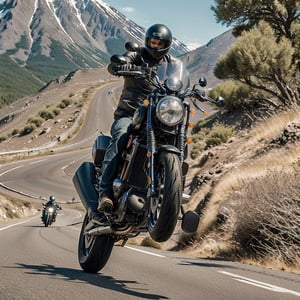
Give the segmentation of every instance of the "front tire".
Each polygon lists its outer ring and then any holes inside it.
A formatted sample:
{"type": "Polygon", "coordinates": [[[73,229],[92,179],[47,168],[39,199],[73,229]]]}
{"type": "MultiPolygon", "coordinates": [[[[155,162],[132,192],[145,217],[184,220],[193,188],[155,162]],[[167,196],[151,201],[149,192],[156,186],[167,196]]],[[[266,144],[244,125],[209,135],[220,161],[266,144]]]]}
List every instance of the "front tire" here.
{"type": "Polygon", "coordinates": [[[114,243],[113,235],[108,234],[104,234],[99,236],[85,235],[84,234],[86,226],[89,222],[89,218],[87,214],[86,214],[83,222],[80,234],[78,248],[78,257],[79,263],[82,268],[85,272],[92,273],[96,273],[104,267],[108,260],[111,254],[114,243]]]}
{"type": "Polygon", "coordinates": [[[148,220],[148,227],[149,233],[152,239],[158,242],[163,242],[168,240],[173,233],[174,230],[177,223],[178,217],[180,211],[182,191],[182,176],[180,162],[177,154],[165,152],[161,152],[157,161],[157,166],[155,174],[157,191],[155,196],[151,199],[149,219],[148,220]]]}

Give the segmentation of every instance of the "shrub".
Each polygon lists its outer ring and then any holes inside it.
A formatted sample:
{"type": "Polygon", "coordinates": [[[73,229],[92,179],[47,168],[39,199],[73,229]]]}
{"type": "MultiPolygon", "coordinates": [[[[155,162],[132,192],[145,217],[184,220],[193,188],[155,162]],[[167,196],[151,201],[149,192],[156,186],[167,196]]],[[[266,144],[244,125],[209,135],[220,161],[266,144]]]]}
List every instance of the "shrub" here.
{"type": "Polygon", "coordinates": [[[239,253],[246,257],[252,257],[265,259],[272,259],[280,261],[287,265],[300,265],[300,256],[299,252],[300,246],[300,212],[299,214],[300,201],[299,197],[300,189],[298,185],[300,178],[300,170],[294,173],[278,172],[273,173],[269,172],[266,177],[257,178],[253,181],[246,184],[243,189],[243,193],[239,193],[231,196],[229,207],[232,212],[231,215],[235,220],[233,230],[233,240],[239,244],[239,253]]]}
{"type": "Polygon", "coordinates": [[[26,135],[30,133],[36,129],[36,125],[32,123],[30,123],[26,125],[25,126],[23,129],[20,133],[21,136],[26,135]]]}
{"type": "Polygon", "coordinates": [[[62,109],[63,109],[72,104],[73,102],[73,100],[69,98],[66,98],[62,100],[60,104],[58,104],[58,107],[62,109]]]}
{"type": "Polygon", "coordinates": [[[227,111],[234,111],[246,105],[247,99],[249,99],[251,90],[249,87],[237,81],[228,80],[219,84],[211,91],[210,90],[209,96],[215,99],[217,97],[220,95],[225,99],[225,107],[227,111]]]}
{"type": "Polygon", "coordinates": [[[38,116],[36,117],[32,117],[28,119],[27,124],[28,124],[32,123],[36,125],[36,127],[40,127],[43,123],[46,120],[43,118],[38,116]]]}
{"type": "Polygon", "coordinates": [[[11,134],[13,136],[14,136],[20,133],[20,130],[18,129],[14,129],[11,134]]]}
{"type": "Polygon", "coordinates": [[[55,115],[56,116],[60,114],[61,113],[61,109],[58,107],[53,108],[52,110],[55,115]]]}
{"type": "Polygon", "coordinates": [[[235,132],[234,128],[230,126],[226,126],[222,124],[218,123],[216,123],[211,129],[203,127],[200,125],[198,126],[199,130],[196,134],[193,135],[192,139],[194,144],[193,144],[191,152],[191,158],[193,159],[197,158],[202,151],[214,146],[216,146],[227,142],[229,138],[233,136],[235,132]]]}
{"type": "Polygon", "coordinates": [[[46,120],[50,119],[54,119],[55,115],[52,110],[48,110],[50,109],[41,111],[38,113],[40,117],[44,118],[46,120]]]}
{"type": "Polygon", "coordinates": [[[4,136],[0,136],[0,143],[6,140],[7,140],[8,137],[5,135],[4,136]]]}

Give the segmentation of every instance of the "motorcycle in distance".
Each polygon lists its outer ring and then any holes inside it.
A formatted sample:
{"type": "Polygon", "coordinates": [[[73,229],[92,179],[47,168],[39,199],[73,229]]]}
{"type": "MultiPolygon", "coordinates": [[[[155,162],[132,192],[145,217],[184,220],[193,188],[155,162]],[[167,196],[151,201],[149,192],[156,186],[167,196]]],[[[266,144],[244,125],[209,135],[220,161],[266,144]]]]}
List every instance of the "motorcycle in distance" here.
{"type": "MultiPolygon", "coordinates": [[[[93,144],[92,153],[93,162],[85,162],[80,165],[73,177],[73,183],[86,210],[78,242],[78,256],[79,264],[85,272],[96,273],[105,266],[111,254],[115,242],[122,241],[123,247],[128,239],[147,232],[154,241],[159,242],[167,241],[172,235],[178,220],[181,220],[181,227],[184,232],[192,233],[196,231],[199,223],[199,215],[193,211],[185,211],[183,205],[189,201],[190,196],[183,193],[186,175],[189,167],[186,160],[188,153],[187,145],[189,141],[187,135],[190,124],[190,115],[195,110],[186,99],[190,99],[195,108],[205,112],[197,105],[196,100],[212,102],[216,104],[223,104],[224,98],[214,100],[206,96],[204,90],[196,87],[205,87],[207,83],[204,77],[200,78],[198,83],[189,88],[188,74],[180,61],[171,62],[168,68],[161,66],[156,70],[145,65],[128,67],[123,56],[113,55],[110,61],[125,65],[117,72],[118,76],[140,76],[153,83],[155,90],[148,95],[143,104],[135,112],[129,134],[127,146],[123,154],[118,176],[114,181],[113,188],[117,206],[111,213],[105,213],[109,223],[98,226],[90,222],[88,210],[96,210],[98,205],[99,183],[101,179],[103,158],[111,137],[100,133],[93,144]]],[[[124,46],[129,51],[138,51],[138,45],[129,42],[124,46]]]]}
{"type": "Polygon", "coordinates": [[[57,210],[60,209],[56,206],[51,205],[43,204],[43,208],[42,212],[41,219],[45,227],[47,227],[55,222],[56,220],[57,210]]]}

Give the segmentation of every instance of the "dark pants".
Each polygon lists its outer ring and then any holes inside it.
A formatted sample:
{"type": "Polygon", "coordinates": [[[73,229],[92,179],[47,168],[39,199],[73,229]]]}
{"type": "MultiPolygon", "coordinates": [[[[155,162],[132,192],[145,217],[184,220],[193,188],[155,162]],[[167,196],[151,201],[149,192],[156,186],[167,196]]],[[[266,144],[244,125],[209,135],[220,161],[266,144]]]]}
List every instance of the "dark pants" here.
{"type": "Polygon", "coordinates": [[[102,179],[100,183],[100,196],[105,194],[111,197],[112,191],[113,180],[117,177],[118,169],[120,164],[121,158],[122,153],[126,146],[128,137],[128,127],[132,121],[132,117],[121,117],[123,118],[116,119],[113,123],[111,129],[111,135],[112,137],[105,154],[103,162],[103,172],[102,179]]]}

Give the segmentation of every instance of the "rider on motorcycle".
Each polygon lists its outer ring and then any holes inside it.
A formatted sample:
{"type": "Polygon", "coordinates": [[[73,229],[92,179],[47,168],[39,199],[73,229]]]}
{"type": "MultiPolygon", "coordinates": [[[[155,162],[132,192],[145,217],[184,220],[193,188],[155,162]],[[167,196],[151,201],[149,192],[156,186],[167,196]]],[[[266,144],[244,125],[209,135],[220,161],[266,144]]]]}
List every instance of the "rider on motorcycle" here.
{"type": "Polygon", "coordinates": [[[53,219],[53,223],[55,221],[56,217],[56,212],[57,210],[61,210],[62,209],[61,207],[56,201],[55,197],[52,194],[49,198],[48,202],[45,204],[45,208],[48,207],[53,207],[55,211],[53,219]]]}
{"type": "MultiPolygon", "coordinates": [[[[153,91],[155,87],[148,81],[142,78],[130,77],[124,77],[124,84],[117,108],[114,113],[114,121],[111,127],[111,140],[104,157],[102,178],[100,185],[98,212],[90,211],[90,217],[95,224],[103,224],[103,212],[110,212],[117,203],[113,196],[113,192],[112,188],[113,182],[117,175],[122,152],[126,145],[128,135],[127,130],[132,121],[133,114],[138,106],[146,99],[149,92],[153,91]]],[[[123,55],[127,61],[127,65],[130,70],[131,65],[138,66],[142,66],[145,62],[150,67],[157,67],[165,63],[167,68],[168,63],[176,59],[168,54],[171,47],[172,41],[172,34],[168,27],[162,24],[154,24],[147,29],[145,36],[145,46],[140,48],[138,52],[127,52],[123,55]]],[[[108,66],[108,71],[115,76],[119,70],[124,70],[124,65],[111,62],[108,66]]]]}

